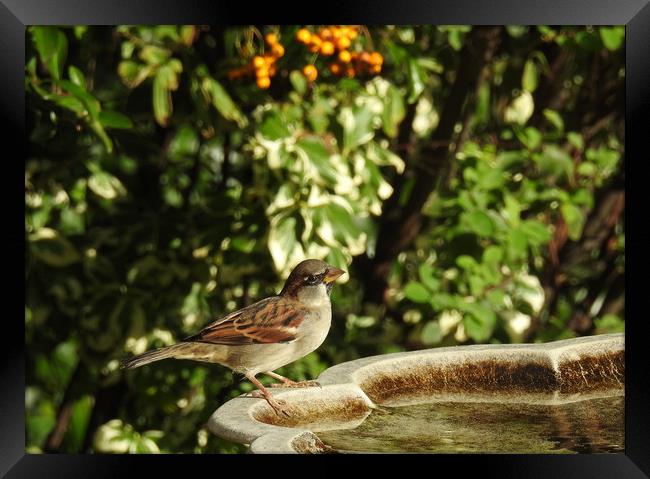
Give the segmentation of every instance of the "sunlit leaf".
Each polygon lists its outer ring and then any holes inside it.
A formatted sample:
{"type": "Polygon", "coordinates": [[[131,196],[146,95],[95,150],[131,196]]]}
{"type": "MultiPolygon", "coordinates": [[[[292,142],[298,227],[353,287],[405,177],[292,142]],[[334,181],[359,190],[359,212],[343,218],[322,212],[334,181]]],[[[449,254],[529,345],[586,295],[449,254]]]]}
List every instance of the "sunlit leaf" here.
{"type": "Polygon", "coordinates": [[[522,88],[527,91],[532,93],[536,90],[538,83],[538,72],[537,67],[535,63],[531,58],[525,63],[522,78],[522,88]]]}
{"type": "Polygon", "coordinates": [[[574,205],[569,203],[561,204],[560,210],[567,225],[569,238],[574,241],[578,241],[582,233],[582,232],[586,218],[581,209],[574,205]]]}
{"type": "Polygon", "coordinates": [[[417,303],[425,303],[429,301],[431,294],[421,283],[410,281],[404,288],[404,295],[409,299],[417,303]]]}
{"type": "Polygon", "coordinates": [[[118,178],[106,172],[100,171],[93,174],[88,180],[88,186],[94,193],[103,198],[108,199],[113,199],[126,194],[126,190],[118,178]]]}
{"type": "Polygon", "coordinates": [[[60,29],[50,26],[34,26],[30,28],[33,41],[39,54],[41,61],[55,80],[61,79],[63,71],[63,67],[67,56],[68,48],[68,41],[66,36],[60,29]]]}
{"type": "Polygon", "coordinates": [[[620,48],[624,41],[625,37],[625,28],[621,26],[615,26],[613,27],[599,27],[599,33],[605,47],[610,50],[616,50],[620,48]]]}
{"type": "Polygon", "coordinates": [[[220,83],[209,77],[205,77],[202,84],[204,90],[209,96],[213,105],[225,119],[235,121],[240,128],[244,127],[248,123],[246,118],[220,83]]]}
{"type": "Polygon", "coordinates": [[[388,89],[386,97],[384,99],[384,107],[382,115],[382,123],[383,129],[387,136],[392,137],[397,136],[398,131],[398,127],[405,115],[406,111],[403,98],[399,90],[391,84],[388,89]]]}

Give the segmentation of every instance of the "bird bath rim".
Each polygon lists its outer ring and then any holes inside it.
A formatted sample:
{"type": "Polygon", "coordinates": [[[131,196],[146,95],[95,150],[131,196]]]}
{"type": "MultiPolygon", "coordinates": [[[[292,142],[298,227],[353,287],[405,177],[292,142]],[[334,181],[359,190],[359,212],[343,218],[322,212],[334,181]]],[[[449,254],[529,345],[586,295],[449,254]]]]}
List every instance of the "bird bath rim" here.
{"type": "Polygon", "coordinates": [[[213,413],[208,422],[208,430],[220,437],[250,446],[249,453],[321,453],[331,451],[318,437],[318,431],[357,428],[373,410],[381,410],[381,406],[422,402],[422,393],[434,399],[473,401],[491,401],[498,395],[499,401],[527,402],[553,404],[582,400],[604,391],[619,395],[624,387],[624,333],[617,333],[568,339],[548,343],[454,346],[374,356],[347,362],[328,368],[316,380],[323,386],[297,389],[278,388],[274,390],[274,397],[285,400],[292,411],[291,418],[279,418],[263,399],[240,396],[225,403],[213,413]]]}

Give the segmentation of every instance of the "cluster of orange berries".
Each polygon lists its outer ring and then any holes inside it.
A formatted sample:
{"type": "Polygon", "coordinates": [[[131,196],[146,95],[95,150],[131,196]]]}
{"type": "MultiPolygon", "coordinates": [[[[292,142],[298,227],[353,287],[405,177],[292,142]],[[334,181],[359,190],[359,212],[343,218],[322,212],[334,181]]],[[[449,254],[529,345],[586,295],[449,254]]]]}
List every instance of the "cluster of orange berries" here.
{"type": "Polygon", "coordinates": [[[274,33],[268,33],[265,37],[265,43],[268,51],[263,55],[255,55],[250,64],[243,67],[231,70],[227,73],[230,79],[248,75],[253,72],[256,78],[256,84],[261,89],[269,89],[271,82],[270,78],[276,75],[277,71],[276,61],[284,55],[285,51],[283,45],[279,43],[278,36],[274,33]]]}
{"type": "Polygon", "coordinates": [[[257,86],[261,89],[268,89],[270,86],[270,77],[275,76],[277,69],[275,64],[279,58],[283,56],[285,51],[283,46],[279,43],[277,35],[274,33],[268,33],[265,37],[265,42],[269,52],[262,56],[255,56],[252,61],[252,67],[255,73],[257,86]]]}
{"type": "MultiPolygon", "coordinates": [[[[305,28],[299,29],[296,34],[297,41],[307,46],[311,52],[330,57],[337,53],[329,67],[331,72],[335,75],[346,75],[351,78],[358,74],[377,74],[381,72],[383,57],[377,52],[351,52],[349,49],[358,35],[358,26],[327,26],[319,29],[317,33],[313,33],[305,28]]],[[[309,81],[314,81],[318,75],[318,71],[314,65],[306,65],[303,69],[303,73],[309,81]]]]}

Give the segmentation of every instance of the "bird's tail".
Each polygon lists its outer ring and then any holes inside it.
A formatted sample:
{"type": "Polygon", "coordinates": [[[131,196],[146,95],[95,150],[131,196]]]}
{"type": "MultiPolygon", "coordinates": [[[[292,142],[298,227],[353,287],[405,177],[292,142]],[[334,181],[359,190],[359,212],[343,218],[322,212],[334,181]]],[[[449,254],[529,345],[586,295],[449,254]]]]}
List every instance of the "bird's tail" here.
{"type": "Polygon", "coordinates": [[[152,350],[136,356],[122,360],[119,366],[124,369],[136,368],[152,362],[158,361],[167,358],[172,358],[176,357],[186,349],[187,345],[185,342],[173,345],[153,350],[152,350]]]}

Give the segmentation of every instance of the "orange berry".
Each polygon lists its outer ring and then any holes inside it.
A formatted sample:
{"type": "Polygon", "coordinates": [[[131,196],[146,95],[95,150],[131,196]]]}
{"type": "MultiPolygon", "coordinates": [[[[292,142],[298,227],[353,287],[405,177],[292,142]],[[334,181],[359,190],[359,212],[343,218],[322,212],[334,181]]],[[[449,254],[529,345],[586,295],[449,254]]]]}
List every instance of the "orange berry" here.
{"type": "Polygon", "coordinates": [[[354,68],[352,67],[348,67],[346,71],[347,76],[350,78],[354,78],[356,73],[354,68]]]}
{"type": "Polygon", "coordinates": [[[267,54],[265,54],[264,57],[263,56],[266,65],[269,66],[275,62],[276,60],[276,59],[273,55],[267,54]]]}
{"type": "Polygon", "coordinates": [[[338,75],[340,74],[342,69],[340,64],[336,63],[334,63],[330,65],[330,70],[334,75],[338,75]]]}
{"type": "Polygon", "coordinates": [[[306,44],[310,43],[311,38],[312,36],[310,32],[306,29],[302,28],[297,31],[296,35],[296,39],[301,43],[306,44]]]}
{"type": "Polygon", "coordinates": [[[332,38],[332,33],[331,29],[327,28],[324,28],[320,30],[320,37],[324,40],[328,40],[332,38]]]}
{"type": "Polygon", "coordinates": [[[319,36],[313,35],[312,35],[310,43],[310,51],[312,52],[316,52],[320,49],[322,42],[322,41],[319,36]]]}
{"type": "Polygon", "coordinates": [[[272,53],[278,58],[283,56],[285,51],[284,47],[280,44],[278,43],[272,46],[272,53]]]}
{"type": "Polygon", "coordinates": [[[257,70],[265,65],[265,61],[263,57],[259,56],[255,56],[253,59],[253,65],[257,70]]]}
{"type": "Polygon", "coordinates": [[[357,31],[357,27],[352,26],[347,28],[347,36],[352,40],[356,38],[357,38],[358,34],[357,31]]]}
{"type": "Polygon", "coordinates": [[[309,81],[313,81],[317,78],[318,74],[316,67],[313,65],[306,65],[303,69],[303,74],[306,76],[309,81]]]}
{"type": "Polygon", "coordinates": [[[339,52],[338,57],[339,60],[344,63],[348,63],[352,60],[352,56],[349,51],[345,50],[343,50],[339,52]]]}
{"type": "Polygon", "coordinates": [[[370,56],[370,63],[374,65],[382,65],[383,63],[383,59],[382,55],[377,52],[373,52],[370,56]]]}
{"type": "Polygon", "coordinates": [[[346,37],[341,37],[337,39],[337,47],[341,50],[345,50],[350,47],[351,43],[350,39],[346,37]]]}
{"type": "Polygon", "coordinates": [[[265,37],[266,42],[270,45],[273,45],[277,43],[278,39],[277,35],[274,33],[268,33],[265,37]]]}
{"type": "Polygon", "coordinates": [[[340,38],[344,36],[345,36],[345,34],[342,28],[334,27],[331,28],[333,38],[338,40],[340,38]]]}
{"type": "Polygon", "coordinates": [[[272,64],[269,70],[269,76],[275,76],[277,72],[277,68],[275,64],[273,66],[272,64]]]}
{"type": "Polygon", "coordinates": [[[371,57],[369,53],[364,51],[364,52],[361,53],[359,57],[360,61],[364,63],[370,63],[370,59],[371,57]]]}
{"type": "Polygon", "coordinates": [[[261,77],[257,78],[257,86],[261,89],[268,89],[270,85],[270,78],[266,76],[265,77],[261,77]]]}
{"type": "Polygon", "coordinates": [[[326,41],[321,45],[320,50],[320,52],[324,55],[328,56],[333,54],[335,50],[334,44],[332,42],[326,41]]]}
{"type": "Polygon", "coordinates": [[[371,72],[375,74],[379,74],[381,71],[381,65],[373,65],[371,68],[371,72]]]}
{"type": "Polygon", "coordinates": [[[256,75],[258,78],[267,77],[269,76],[269,68],[265,65],[260,68],[256,69],[256,75]]]}

